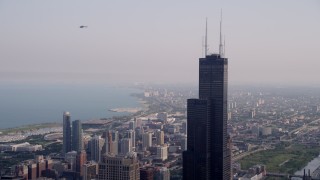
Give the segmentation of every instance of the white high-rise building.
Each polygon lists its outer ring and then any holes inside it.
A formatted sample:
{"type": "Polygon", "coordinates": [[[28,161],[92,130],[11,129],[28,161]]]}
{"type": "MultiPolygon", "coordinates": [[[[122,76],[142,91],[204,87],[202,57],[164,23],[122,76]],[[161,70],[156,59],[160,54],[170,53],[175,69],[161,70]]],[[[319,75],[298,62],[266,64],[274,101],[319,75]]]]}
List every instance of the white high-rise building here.
{"type": "Polygon", "coordinates": [[[142,134],[142,148],[145,150],[152,146],[152,134],[149,132],[142,134]]]}
{"type": "Polygon", "coordinates": [[[164,146],[158,146],[157,149],[157,158],[162,160],[163,161],[167,159],[168,157],[168,149],[167,145],[162,145],[164,146]]]}

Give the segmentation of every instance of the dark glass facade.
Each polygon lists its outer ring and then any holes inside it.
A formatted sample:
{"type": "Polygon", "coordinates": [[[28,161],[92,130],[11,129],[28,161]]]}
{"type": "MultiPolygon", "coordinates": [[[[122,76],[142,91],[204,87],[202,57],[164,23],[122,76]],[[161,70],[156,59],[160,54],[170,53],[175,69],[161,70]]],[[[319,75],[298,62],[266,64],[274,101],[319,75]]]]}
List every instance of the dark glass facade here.
{"type": "Polygon", "coordinates": [[[188,137],[187,142],[187,150],[183,154],[183,178],[186,180],[192,179],[203,180],[216,179],[231,180],[231,153],[227,131],[227,99],[228,77],[228,58],[223,58],[218,54],[214,54],[199,59],[199,99],[189,99],[187,103],[187,125],[188,123],[187,132],[188,137]]]}
{"type": "Polygon", "coordinates": [[[71,121],[70,113],[69,112],[65,112],[63,115],[63,154],[67,154],[66,153],[71,151],[71,121]]]}
{"type": "Polygon", "coordinates": [[[82,125],[80,120],[76,120],[72,122],[72,150],[79,152],[83,151],[82,150],[82,125]]]}

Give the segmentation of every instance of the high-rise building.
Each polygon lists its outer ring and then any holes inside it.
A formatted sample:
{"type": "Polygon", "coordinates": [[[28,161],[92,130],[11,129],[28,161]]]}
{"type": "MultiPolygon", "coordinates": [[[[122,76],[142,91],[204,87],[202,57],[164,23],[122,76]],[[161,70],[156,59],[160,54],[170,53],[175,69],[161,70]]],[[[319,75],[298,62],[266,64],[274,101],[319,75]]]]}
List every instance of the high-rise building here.
{"type": "Polygon", "coordinates": [[[181,132],[185,134],[187,134],[187,122],[185,121],[183,122],[182,123],[182,129],[181,127],[182,131],[181,132]]]}
{"type": "Polygon", "coordinates": [[[52,169],[53,165],[53,160],[49,159],[46,159],[46,169],[52,169]]]}
{"type": "Polygon", "coordinates": [[[119,136],[118,131],[113,130],[109,131],[111,136],[111,138],[109,139],[109,143],[110,153],[114,153],[112,154],[117,155],[119,152],[118,148],[119,144],[119,136]]]}
{"type": "Polygon", "coordinates": [[[136,127],[141,127],[142,121],[139,117],[138,119],[135,119],[136,123],[136,127]]]}
{"type": "Polygon", "coordinates": [[[199,99],[188,99],[187,104],[187,150],[183,154],[183,179],[186,180],[208,180],[212,179],[231,180],[231,162],[230,139],[227,133],[227,99],[228,77],[228,59],[224,57],[224,50],[220,39],[219,54],[214,54],[208,55],[205,51],[205,57],[199,59],[199,99]]]}
{"type": "Polygon", "coordinates": [[[125,134],[126,138],[127,138],[131,139],[131,143],[132,147],[135,147],[135,131],[133,130],[130,130],[126,131],[126,136],[125,134]]]}
{"type": "Polygon", "coordinates": [[[70,113],[68,112],[64,112],[63,117],[63,154],[67,154],[66,153],[71,151],[72,150],[71,145],[71,124],[70,113]]]}
{"type": "Polygon", "coordinates": [[[72,122],[72,150],[79,152],[81,152],[83,148],[82,137],[82,125],[80,120],[76,120],[72,122]]]}
{"type": "Polygon", "coordinates": [[[118,131],[112,130],[108,130],[110,131],[104,132],[103,136],[105,139],[105,144],[103,149],[104,151],[104,153],[110,153],[115,154],[115,155],[119,153],[119,148],[118,150],[119,142],[119,135],[118,131]]]}
{"type": "Polygon", "coordinates": [[[45,170],[46,170],[46,165],[44,160],[40,160],[42,161],[39,161],[35,164],[37,164],[37,178],[41,177],[41,172],[45,170]]]}
{"type": "Polygon", "coordinates": [[[90,161],[82,166],[83,176],[83,180],[87,180],[96,179],[98,175],[98,163],[94,161],[90,161]]]}
{"type": "Polygon", "coordinates": [[[157,159],[159,159],[163,161],[168,159],[168,149],[167,145],[162,145],[164,146],[158,146],[157,149],[157,159]]]}
{"type": "Polygon", "coordinates": [[[105,142],[103,148],[103,153],[101,154],[109,153],[110,151],[110,141],[109,141],[111,138],[111,133],[109,131],[105,131],[104,133],[103,131],[102,138],[104,138],[105,142]]]}
{"type": "Polygon", "coordinates": [[[99,136],[95,136],[90,140],[91,160],[98,162],[100,162],[101,158],[101,156],[102,148],[104,144],[104,140],[99,136]]]}
{"type": "Polygon", "coordinates": [[[124,138],[122,139],[121,140],[121,154],[126,155],[127,153],[132,151],[132,144],[131,146],[132,140],[128,138],[124,138]]]}
{"type": "Polygon", "coordinates": [[[161,167],[157,169],[155,175],[154,179],[157,180],[170,180],[170,170],[166,167],[161,167]]]}
{"type": "Polygon", "coordinates": [[[158,131],[155,131],[155,133],[157,145],[161,145],[160,146],[164,144],[164,132],[160,130],[156,130],[158,131]]]}
{"type": "Polygon", "coordinates": [[[36,179],[37,177],[37,164],[35,163],[31,163],[33,164],[29,164],[28,167],[28,179],[36,179]]]}
{"type": "Polygon", "coordinates": [[[76,172],[79,173],[79,174],[82,178],[83,174],[83,171],[82,166],[86,163],[87,159],[87,156],[86,151],[82,150],[83,151],[78,152],[76,158],[76,172]]]}
{"type": "Polygon", "coordinates": [[[68,162],[70,166],[70,170],[74,172],[76,171],[77,159],[77,153],[76,151],[73,151],[69,152],[65,154],[65,161],[68,162]]]}
{"type": "Polygon", "coordinates": [[[134,121],[130,121],[129,124],[129,129],[131,130],[135,130],[136,126],[136,120],[132,120],[134,121]]]}
{"type": "Polygon", "coordinates": [[[142,148],[145,150],[152,146],[152,134],[149,132],[142,134],[142,148]]]}
{"type": "Polygon", "coordinates": [[[122,179],[133,180],[140,180],[140,176],[139,163],[138,161],[135,153],[131,152],[132,153],[129,153],[125,156],[120,155],[106,154],[104,155],[101,163],[99,163],[99,172],[98,179],[109,180],[118,180],[122,179]]]}
{"type": "Polygon", "coordinates": [[[181,144],[181,149],[182,151],[186,151],[187,149],[187,137],[185,136],[183,137],[182,137],[180,142],[181,144]]]}
{"type": "Polygon", "coordinates": [[[256,116],[256,112],[255,109],[251,109],[249,113],[249,118],[254,118],[256,116]]]}

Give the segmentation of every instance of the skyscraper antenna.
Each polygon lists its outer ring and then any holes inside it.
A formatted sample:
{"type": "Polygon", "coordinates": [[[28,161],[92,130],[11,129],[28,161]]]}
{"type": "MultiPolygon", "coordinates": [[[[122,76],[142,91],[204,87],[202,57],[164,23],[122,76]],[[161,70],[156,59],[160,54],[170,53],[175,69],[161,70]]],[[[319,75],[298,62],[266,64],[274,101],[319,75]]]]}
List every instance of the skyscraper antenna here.
{"type": "Polygon", "coordinates": [[[204,55],[204,36],[202,36],[202,41],[201,45],[202,47],[202,51],[201,55],[204,55]]]}
{"type": "Polygon", "coordinates": [[[207,38],[207,17],[206,19],[206,23],[205,36],[205,57],[206,57],[208,52],[206,51],[208,51],[207,38]]]}
{"type": "Polygon", "coordinates": [[[221,8],[221,12],[220,27],[220,38],[219,51],[219,55],[222,56],[223,56],[223,52],[222,37],[222,10],[221,8]]]}
{"type": "Polygon", "coordinates": [[[226,39],[224,35],[224,39],[223,52],[223,57],[225,57],[225,50],[226,46],[225,39],[226,39]]]}

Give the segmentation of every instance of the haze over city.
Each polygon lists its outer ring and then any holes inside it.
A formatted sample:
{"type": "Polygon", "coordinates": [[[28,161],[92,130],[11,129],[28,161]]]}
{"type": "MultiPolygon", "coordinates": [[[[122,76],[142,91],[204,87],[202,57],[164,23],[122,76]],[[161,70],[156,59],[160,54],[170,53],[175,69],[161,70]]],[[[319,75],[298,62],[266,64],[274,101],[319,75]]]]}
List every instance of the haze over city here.
{"type": "Polygon", "coordinates": [[[218,51],[220,9],[223,11],[223,34],[226,39],[226,55],[229,59],[229,84],[278,84],[319,86],[320,84],[316,77],[320,76],[319,48],[320,44],[320,2],[315,0],[307,1],[255,1],[251,0],[239,1],[158,1],[154,2],[144,1],[120,1],[115,2],[107,1],[22,1],[2,0],[0,4],[1,39],[0,44],[0,81],[11,83],[48,83],[127,82],[188,83],[196,84],[198,80],[198,58],[203,56],[203,39],[205,28],[205,19],[208,18],[208,40],[210,53],[218,51]],[[84,24],[89,28],[78,28],[84,24]]]}
{"type": "Polygon", "coordinates": [[[320,2],[315,0],[306,1],[290,0],[255,1],[251,0],[237,1],[144,1],[64,0],[48,1],[33,0],[25,1],[1,0],[0,8],[0,179],[16,179],[121,180],[297,180],[320,179],[320,81],[319,61],[320,39],[320,2]]]}

